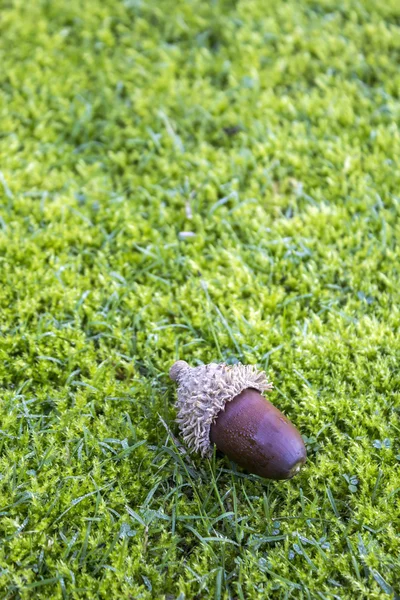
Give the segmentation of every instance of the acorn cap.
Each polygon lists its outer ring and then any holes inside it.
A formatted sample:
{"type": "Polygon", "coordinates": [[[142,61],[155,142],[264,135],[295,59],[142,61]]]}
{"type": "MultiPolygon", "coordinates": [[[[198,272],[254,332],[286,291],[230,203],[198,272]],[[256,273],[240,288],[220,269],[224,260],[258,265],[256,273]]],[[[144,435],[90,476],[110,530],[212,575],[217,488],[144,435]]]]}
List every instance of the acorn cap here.
{"type": "Polygon", "coordinates": [[[212,452],[212,444],[210,440],[210,428],[225,405],[246,389],[252,388],[262,393],[272,389],[273,384],[268,381],[265,373],[259,370],[253,365],[245,365],[239,364],[231,365],[212,363],[191,368],[185,361],[179,360],[171,368],[169,374],[171,379],[179,383],[176,406],[178,410],[177,421],[185,441],[191,450],[200,452],[202,456],[209,456],[212,452]]]}

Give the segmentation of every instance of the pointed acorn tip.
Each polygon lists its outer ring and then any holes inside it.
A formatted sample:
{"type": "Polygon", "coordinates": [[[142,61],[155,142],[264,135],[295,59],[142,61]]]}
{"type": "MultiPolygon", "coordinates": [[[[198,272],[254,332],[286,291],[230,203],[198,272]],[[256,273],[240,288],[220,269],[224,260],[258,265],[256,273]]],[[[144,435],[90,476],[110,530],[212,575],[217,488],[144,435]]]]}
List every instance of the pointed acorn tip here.
{"type": "Polygon", "coordinates": [[[174,381],[178,381],[181,374],[183,370],[185,370],[190,367],[189,366],[187,362],[183,360],[177,360],[172,366],[169,371],[169,375],[172,380],[174,381]]]}

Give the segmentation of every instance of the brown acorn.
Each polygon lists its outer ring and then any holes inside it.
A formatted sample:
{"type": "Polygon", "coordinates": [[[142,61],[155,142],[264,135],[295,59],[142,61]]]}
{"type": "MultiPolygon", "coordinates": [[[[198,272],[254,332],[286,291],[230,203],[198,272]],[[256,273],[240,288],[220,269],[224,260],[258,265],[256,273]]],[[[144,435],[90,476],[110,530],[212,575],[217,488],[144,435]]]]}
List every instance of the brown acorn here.
{"type": "Polygon", "coordinates": [[[178,361],[170,368],[170,377],[179,383],[177,405],[178,411],[177,420],[184,439],[191,450],[199,451],[203,456],[210,456],[213,444],[235,462],[249,472],[271,479],[289,479],[299,472],[306,459],[306,449],[300,434],[287,418],[263,396],[262,392],[272,390],[272,385],[267,379],[265,374],[251,365],[246,366],[239,364],[231,366],[213,363],[192,368],[184,361],[178,361]]]}

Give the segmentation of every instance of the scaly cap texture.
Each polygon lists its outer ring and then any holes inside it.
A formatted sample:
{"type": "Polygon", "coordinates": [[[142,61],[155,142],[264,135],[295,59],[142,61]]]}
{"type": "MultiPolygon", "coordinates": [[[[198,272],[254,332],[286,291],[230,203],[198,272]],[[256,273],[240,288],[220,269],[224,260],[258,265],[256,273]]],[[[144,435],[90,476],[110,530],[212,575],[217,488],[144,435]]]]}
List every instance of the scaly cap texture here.
{"type": "Polygon", "coordinates": [[[253,365],[231,365],[212,363],[192,368],[185,361],[179,360],[170,369],[170,377],[178,383],[177,399],[176,406],[178,410],[177,419],[182,435],[190,450],[199,451],[203,457],[212,454],[212,446],[210,440],[210,428],[220,411],[224,409],[226,402],[230,401],[247,388],[253,388],[262,393],[269,390],[274,386],[268,381],[264,372],[260,371],[253,365]]]}

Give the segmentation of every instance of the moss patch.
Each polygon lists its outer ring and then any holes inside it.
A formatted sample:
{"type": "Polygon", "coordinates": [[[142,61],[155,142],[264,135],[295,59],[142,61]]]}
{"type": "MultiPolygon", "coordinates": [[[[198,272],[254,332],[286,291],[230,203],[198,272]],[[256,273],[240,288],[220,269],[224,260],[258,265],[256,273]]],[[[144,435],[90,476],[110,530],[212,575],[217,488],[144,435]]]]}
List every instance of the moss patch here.
{"type": "Polygon", "coordinates": [[[256,0],[205,2],[199,0],[35,2],[3,2],[0,21],[0,498],[0,589],[4,598],[183,598],[249,599],[268,598],[375,599],[399,595],[399,394],[400,134],[400,6],[398,1],[256,0]],[[240,472],[222,456],[209,461],[181,455],[174,444],[174,386],[166,376],[171,363],[179,356],[192,364],[217,360],[258,363],[276,384],[271,398],[305,434],[310,456],[305,470],[289,483],[269,483],[240,472]]]}

